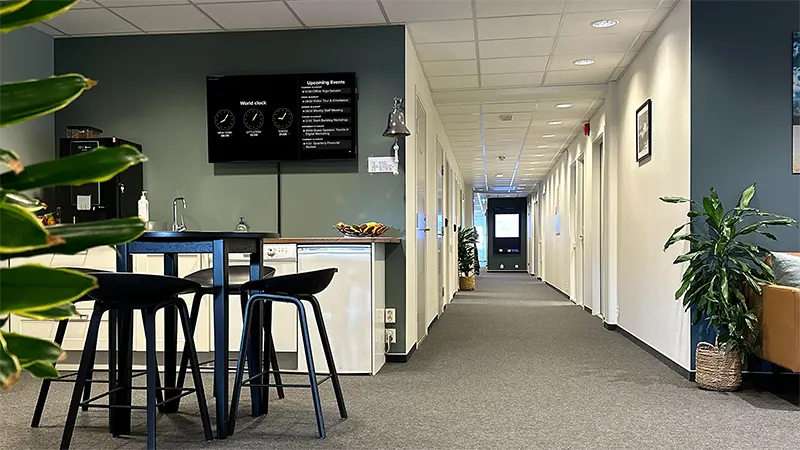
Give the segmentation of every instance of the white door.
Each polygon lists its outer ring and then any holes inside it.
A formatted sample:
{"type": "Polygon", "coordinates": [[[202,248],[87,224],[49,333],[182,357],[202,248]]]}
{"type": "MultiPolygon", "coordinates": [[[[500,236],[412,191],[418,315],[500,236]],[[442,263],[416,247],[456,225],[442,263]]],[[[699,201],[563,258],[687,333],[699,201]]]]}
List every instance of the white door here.
{"type": "Polygon", "coordinates": [[[444,242],[445,226],[444,221],[446,216],[444,206],[445,178],[446,164],[443,160],[443,150],[437,138],[436,146],[437,190],[437,252],[437,263],[438,269],[437,278],[438,282],[437,295],[438,300],[437,304],[438,308],[435,315],[437,315],[443,310],[444,300],[444,267],[445,263],[444,252],[445,254],[444,242]]]}
{"type": "Polygon", "coordinates": [[[578,305],[591,306],[585,293],[585,283],[584,279],[585,273],[584,228],[584,166],[583,159],[579,159],[576,164],[576,206],[575,210],[576,216],[576,294],[576,301],[578,305]]]}
{"type": "Polygon", "coordinates": [[[417,262],[417,343],[421,342],[427,334],[426,307],[427,288],[425,268],[427,235],[428,229],[425,205],[426,179],[426,113],[421,101],[417,96],[416,103],[416,134],[415,138],[416,150],[416,209],[417,225],[416,240],[417,262]]]}

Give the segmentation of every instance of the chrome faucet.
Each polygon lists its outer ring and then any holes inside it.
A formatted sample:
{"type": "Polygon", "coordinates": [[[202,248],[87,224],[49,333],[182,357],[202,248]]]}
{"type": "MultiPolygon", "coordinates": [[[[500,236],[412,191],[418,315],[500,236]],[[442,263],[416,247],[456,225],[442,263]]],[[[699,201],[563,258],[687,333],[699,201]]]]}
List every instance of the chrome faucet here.
{"type": "Polygon", "coordinates": [[[184,218],[182,213],[180,216],[180,224],[178,218],[178,202],[181,201],[184,211],[187,206],[186,199],[183,197],[178,197],[173,200],[173,220],[172,231],[185,231],[186,229],[184,218]]]}

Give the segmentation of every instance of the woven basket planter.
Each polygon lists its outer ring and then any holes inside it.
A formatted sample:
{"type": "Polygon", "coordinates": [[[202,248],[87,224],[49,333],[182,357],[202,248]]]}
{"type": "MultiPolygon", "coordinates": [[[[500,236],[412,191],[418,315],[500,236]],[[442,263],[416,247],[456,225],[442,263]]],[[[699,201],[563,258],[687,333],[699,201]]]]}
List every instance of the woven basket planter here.
{"type": "Polygon", "coordinates": [[[475,275],[467,277],[459,277],[459,289],[463,291],[475,291],[475,275]]]}
{"type": "Polygon", "coordinates": [[[700,388],[717,391],[734,391],[740,388],[742,380],[741,354],[707,342],[700,342],[696,348],[696,371],[695,380],[700,388]]]}

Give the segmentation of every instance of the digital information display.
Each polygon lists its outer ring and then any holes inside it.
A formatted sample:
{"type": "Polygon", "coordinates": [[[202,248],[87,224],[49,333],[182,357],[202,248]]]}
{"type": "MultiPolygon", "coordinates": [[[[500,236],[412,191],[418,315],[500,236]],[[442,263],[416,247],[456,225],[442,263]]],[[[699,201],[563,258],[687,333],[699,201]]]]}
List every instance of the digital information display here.
{"type": "Polygon", "coordinates": [[[356,133],[357,90],[355,73],[335,73],[329,74],[273,75],[224,76],[207,78],[208,162],[226,162],[353,159],[357,156],[356,133]]]}
{"type": "Polygon", "coordinates": [[[495,214],[495,225],[494,232],[495,238],[519,238],[519,214],[495,214]]]}

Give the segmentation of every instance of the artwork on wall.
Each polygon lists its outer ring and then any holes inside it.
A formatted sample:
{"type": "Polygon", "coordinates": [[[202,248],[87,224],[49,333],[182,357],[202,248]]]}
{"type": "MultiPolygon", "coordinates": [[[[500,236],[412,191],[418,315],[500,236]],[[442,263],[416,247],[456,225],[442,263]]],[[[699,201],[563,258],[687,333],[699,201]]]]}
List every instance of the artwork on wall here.
{"type": "Polygon", "coordinates": [[[636,110],[636,158],[637,162],[641,162],[642,160],[651,156],[652,146],[652,130],[651,121],[652,117],[651,112],[652,101],[649,99],[636,110]]]}
{"type": "Polygon", "coordinates": [[[792,79],[793,81],[792,125],[793,140],[792,169],[792,174],[800,174],[800,32],[794,32],[793,37],[792,51],[793,57],[792,79]]]}

